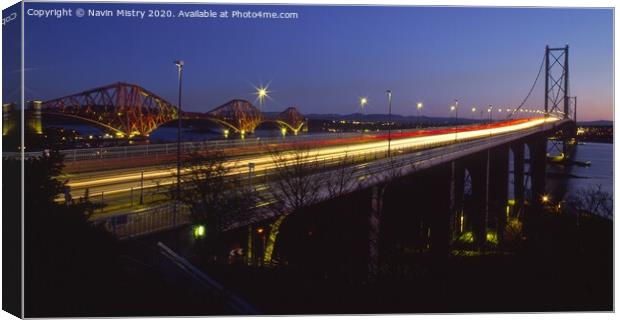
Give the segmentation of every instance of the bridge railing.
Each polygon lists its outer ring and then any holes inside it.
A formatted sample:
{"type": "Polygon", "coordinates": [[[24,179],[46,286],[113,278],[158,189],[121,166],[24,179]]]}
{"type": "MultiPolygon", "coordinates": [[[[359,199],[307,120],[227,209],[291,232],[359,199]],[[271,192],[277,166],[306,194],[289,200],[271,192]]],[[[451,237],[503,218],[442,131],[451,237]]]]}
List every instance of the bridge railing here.
{"type": "MultiPolygon", "coordinates": [[[[234,148],[242,147],[261,146],[272,144],[306,142],[318,141],[328,139],[338,139],[369,136],[387,134],[386,130],[381,131],[365,132],[343,132],[325,133],[307,134],[266,137],[248,137],[244,139],[219,139],[200,141],[189,141],[181,143],[181,152],[185,154],[192,151],[198,152],[208,150],[234,148]]],[[[59,150],[60,154],[64,155],[65,162],[76,162],[88,160],[98,160],[122,158],[138,158],[171,155],[175,155],[177,150],[177,143],[154,143],[149,144],[122,146],[99,147],[59,150]]],[[[415,129],[392,130],[392,133],[402,132],[405,133],[428,129],[429,128],[417,128],[415,129]]],[[[37,151],[32,152],[25,152],[23,156],[27,158],[40,156],[43,152],[37,151]]],[[[2,156],[18,156],[17,152],[4,152],[2,156]]],[[[446,128],[452,128],[455,126],[444,127],[446,128]]]]}
{"type": "MultiPolygon", "coordinates": [[[[364,133],[356,132],[342,132],[338,133],[288,135],[284,137],[262,137],[239,139],[226,139],[199,141],[190,141],[181,143],[182,154],[192,151],[197,151],[266,145],[271,144],[312,141],[321,140],[327,138],[334,139],[354,137],[373,135],[381,132],[364,133]]],[[[67,162],[76,161],[121,158],[130,158],[156,156],[157,155],[176,154],[177,147],[177,143],[157,143],[151,144],[128,146],[100,147],[61,150],[59,151],[65,158],[67,162]]],[[[36,157],[42,155],[40,151],[23,153],[25,157],[36,157]]],[[[11,152],[5,152],[2,156],[17,156],[19,153],[11,152]]]]}
{"type": "Polygon", "coordinates": [[[113,233],[120,239],[124,239],[143,235],[155,232],[167,230],[188,224],[190,220],[189,209],[187,206],[170,204],[163,204],[137,211],[114,215],[110,216],[96,217],[90,220],[96,224],[101,224],[108,230],[113,233]]]}

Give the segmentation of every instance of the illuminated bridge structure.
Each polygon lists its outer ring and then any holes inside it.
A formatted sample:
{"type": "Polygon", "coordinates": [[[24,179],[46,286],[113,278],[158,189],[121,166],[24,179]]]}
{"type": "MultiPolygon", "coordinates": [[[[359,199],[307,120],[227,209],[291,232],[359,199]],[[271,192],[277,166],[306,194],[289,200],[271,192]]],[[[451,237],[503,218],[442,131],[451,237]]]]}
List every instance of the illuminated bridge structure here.
{"type": "MultiPolygon", "coordinates": [[[[560,198],[547,182],[548,139],[562,132],[573,133],[574,119],[553,116],[511,120],[488,124],[415,130],[393,134],[389,148],[386,131],[361,138],[354,136],[344,138],[336,145],[329,144],[334,138],[313,142],[304,161],[311,163],[301,168],[303,176],[292,175],[283,185],[292,184],[292,190],[299,190],[298,180],[320,185],[316,192],[305,196],[302,208],[295,204],[287,191],[279,189],[277,179],[286,179],[280,176],[272,155],[256,151],[253,145],[233,148],[248,148],[248,152],[228,160],[232,174],[239,174],[260,192],[261,204],[238,221],[231,221],[228,229],[247,230],[247,243],[242,244],[248,263],[260,265],[278,264],[281,260],[291,264],[299,264],[326,261],[345,264],[342,269],[357,273],[358,269],[344,268],[349,261],[367,259],[367,270],[371,276],[377,273],[382,259],[391,255],[393,248],[406,247],[436,255],[447,255],[457,242],[464,242],[476,252],[501,248],[517,227],[519,233],[528,236],[541,217],[560,204],[560,198]],[[288,243],[295,243],[308,250],[291,247],[288,243]],[[343,230],[348,230],[347,237],[342,236],[343,230]],[[324,239],[342,239],[335,242],[324,239]]],[[[137,167],[132,170],[122,169],[122,173],[111,172],[76,174],[68,182],[75,199],[85,194],[100,194],[103,203],[137,203],[138,193],[155,194],[176,182],[171,163],[166,167],[137,167]]],[[[133,237],[190,223],[188,211],[174,212],[174,202],[167,202],[150,208],[93,217],[121,237],[133,237]]],[[[300,169],[294,165],[287,172],[300,169]]],[[[166,153],[149,157],[165,157],[166,153]]]]}
{"type": "MultiPolygon", "coordinates": [[[[138,85],[121,82],[93,89],[67,96],[42,102],[37,101],[31,104],[31,109],[38,109],[39,113],[78,119],[114,132],[118,136],[146,136],[159,127],[178,118],[178,108],[154,93],[138,85]]],[[[228,130],[239,134],[253,133],[257,126],[265,122],[274,122],[279,126],[296,134],[305,124],[305,120],[302,114],[294,107],[289,108],[275,117],[267,117],[247,100],[234,99],[206,113],[192,112],[182,112],[181,119],[196,119],[214,122],[228,130]]]]}
{"type": "MultiPolygon", "coordinates": [[[[240,176],[266,200],[229,225],[227,229],[246,230],[242,246],[248,264],[267,265],[284,262],[290,265],[312,264],[319,271],[325,262],[325,272],[345,272],[336,276],[362,275],[372,277],[380,272],[382,261],[398,254],[427,251],[432,257],[444,259],[460,244],[473,253],[502,249],[509,238],[530,237],[548,214],[559,211],[563,194],[547,182],[547,165],[550,160],[548,145],[550,137],[561,137],[563,157],[570,159],[576,131],[576,110],[571,110],[568,86],[568,46],[564,48],[547,48],[545,52],[545,106],[539,116],[462,126],[452,126],[344,137],[324,137],[308,146],[308,154],[297,157],[293,149],[283,150],[292,153],[288,158],[290,163],[310,163],[310,169],[300,176],[298,170],[281,170],[294,176],[278,176],[283,164],[257,146],[229,146],[233,158],[227,161],[232,173],[240,176]],[[297,190],[306,190],[316,185],[321,187],[300,205],[297,190]]],[[[134,192],[161,188],[175,183],[174,166],[165,168],[144,166],[118,172],[87,173],[83,175],[73,175],[67,184],[75,194],[101,194],[102,203],[105,195],[125,203],[134,201],[134,192]]],[[[94,218],[122,237],[136,236],[189,223],[188,213],[182,217],[173,200],[162,205],[94,218]]],[[[235,112],[250,107],[241,101],[232,102],[214,110],[214,114],[239,130],[240,122],[234,123],[235,112]]],[[[249,128],[263,120],[257,112],[245,119],[249,128]]],[[[291,109],[280,114],[287,123],[298,115],[291,109]]],[[[294,147],[294,143],[282,143],[284,147],[294,147]]]]}

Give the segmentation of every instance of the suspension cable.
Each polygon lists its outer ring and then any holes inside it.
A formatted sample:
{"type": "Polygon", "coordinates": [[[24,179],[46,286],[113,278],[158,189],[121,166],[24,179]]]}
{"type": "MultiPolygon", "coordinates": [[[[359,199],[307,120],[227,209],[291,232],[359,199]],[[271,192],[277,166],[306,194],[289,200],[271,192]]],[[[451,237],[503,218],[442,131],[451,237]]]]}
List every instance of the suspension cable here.
{"type": "Polygon", "coordinates": [[[511,112],[508,116],[508,118],[512,117],[512,115],[522,108],[521,107],[526,103],[526,102],[530,96],[534,89],[541,74],[543,67],[545,59],[545,55],[543,53],[543,58],[540,65],[538,73],[534,81],[534,82],[526,96],[519,106],[511,112]]]}

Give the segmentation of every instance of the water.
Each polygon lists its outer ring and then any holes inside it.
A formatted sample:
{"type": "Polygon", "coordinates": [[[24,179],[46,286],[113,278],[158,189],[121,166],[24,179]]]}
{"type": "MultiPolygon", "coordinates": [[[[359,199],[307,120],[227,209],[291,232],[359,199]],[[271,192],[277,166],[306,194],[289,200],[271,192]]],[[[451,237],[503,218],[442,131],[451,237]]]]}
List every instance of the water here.
{"type": "Polygon", "coordinates": [[[572,166],[571,175],[577,176],[574,178],[569,178],[568,185],[568,192],[572,193],[580,189],[595,187],[601,185],[602,190],[613,195],[613,144],[605,143],[587,143],[577,146],[575,156],[575,160],[580,161],[590,161],[591,165],[587,167],[572,166]]]}
{"type": "MultiPolygon", "coordinates": [[[[224,137],[222,130],[215,130],[211,131],[205,130],[196,130],[187,128],[183,128],[182,136],[184,141],[202,141],[218,139],[223,139],[224,137]]],[[[149,140],[153,143],[176,142],[177,136],[177,128],[167,127],[163,127],[157,129],[150,134],[149,140]]],[[[281,133],[279,130],[256,130],[253,134],[246,136],[249,137],[256,138],[279,137],[281,133]]],[[[233,133],[229,133],[231,138],[238,138],[238,136],[233,133]]]]}
{"type": "MultiPolygon", "coordinates": [[[[182,128],[182,137],[183,141],[194,141],[192,142],[212,140],[225,139],[223,129],[219,128],[213,128],[212,130],[204,129],[198,129],[187,127],[182,128]]],[[[177,127],[160,127],[153,131],[149,136],[148,140],[152,143],[168,143],[177,141],[177,127]]],[[[86,137],[90,135],[97,137],[103,136],[106,131],[98,127],[81,124],[63,124],[62,127],[66,130],[76,130],[81,136],[86,137]]],[[[250,139],[255,138],[267,138],[280,137],[281,133],[280,129],[258,129],[252,134],[245,136],[250,139]]],[[[228,139],[240,139],[239,134],[231,132],[228,139]]],[[[311,132],[299,133],[302,134],[315,134],[311,132]]],[[[290,131],[286,134],[291,135],[290,131]]]]}
{"type": "MultiPolygon", "coordinates": [[[[583,167],[575,165],[571,166],[569,176],[561,179],[567,179],[567,195],[572,194],[581,189],[587,189],[596,188],[600,185],[602,191],[606,192],[613,196],[613,144],[605,143],[585,143],[577,146],[574,156],[574,160],[582,162],[590,161],[591,165],[587,167],[583,167]]],[[[510,162],[511,174],[510,172],[509,196],[514,198],[514,176],[512,170],[514,166],[511,152],[510,162]]],[[[548,172],[563,173],[562,166],[553,165],[548,165],[548,172]]],[[[529,176],[525,176],[526,189],[531,189],[531,180],[529,176]]],[[[525,172],[529,172],[529,163],[526,162],[524,166],[525,172]]],[[[529,150],[525,147],[525,159],[529,158],[529,150]]],[[[548,150],[552,149],[549,144],[548,150]]]]}

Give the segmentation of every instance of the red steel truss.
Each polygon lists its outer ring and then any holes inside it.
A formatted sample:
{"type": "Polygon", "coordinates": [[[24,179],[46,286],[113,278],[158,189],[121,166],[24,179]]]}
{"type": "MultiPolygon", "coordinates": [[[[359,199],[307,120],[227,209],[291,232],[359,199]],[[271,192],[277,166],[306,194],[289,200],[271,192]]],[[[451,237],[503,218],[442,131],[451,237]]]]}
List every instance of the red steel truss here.
{"type": "Polygon", "coordinates": [[[178,109],[162,98],[137,85],[119,82],[114,84],[86,91],[73,95],[43,102],[43,111],[47,113],[54,113],[79,118],[102,125],[125,135],[147,135],[162,124],[178,118],[178,109]]]}
{"type": "Polygon", "coordinates": [[[302,114],[294,107],[289,107],[278,115],[276,118],[277,121],[284,124],[294,131],[299,131],[303,125],[305,120],[302,114]]]}
{"type": "MultiPolygon", "coordinates": [[[[177,107],[149,91],[137,85],[119,82],[115,84],[89,90],[76,94],[43,102],[42,111],[48,114],[54,114],[73,117],[105,127],[122,135],[136,136],[137,135],[146,136],[162,124],[177,119],[178,115],[177,107]]],[[[182,112],[182,118],[195,119],[203,119],[216,122],[236,132],[247,133],[252,133],[258,125],[264,121],[274,121],[286,126],[294,131],[298,131],[304,123],[304,118],[295,107],[288,108],[271,120],[267,119],[260,110],[246,100],[234,99],[206,113],[192,112],[182,112]]]]}
{"type": "Polygon", "coordinates": [[[251,133],[263,120],[263,116],[260,110],[252,105],[249,101],[236,99],[228,102],[223,105],[212,110],[207,113],[206,116],[212,119],[220,122],[230,127],[236,131],[244,133],[251,133]]]}

